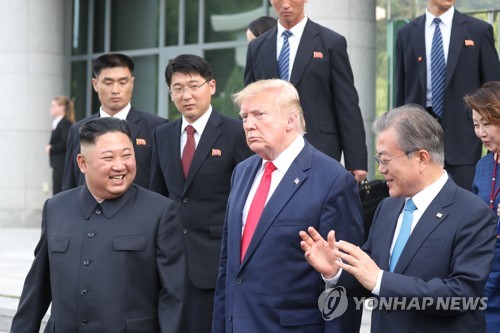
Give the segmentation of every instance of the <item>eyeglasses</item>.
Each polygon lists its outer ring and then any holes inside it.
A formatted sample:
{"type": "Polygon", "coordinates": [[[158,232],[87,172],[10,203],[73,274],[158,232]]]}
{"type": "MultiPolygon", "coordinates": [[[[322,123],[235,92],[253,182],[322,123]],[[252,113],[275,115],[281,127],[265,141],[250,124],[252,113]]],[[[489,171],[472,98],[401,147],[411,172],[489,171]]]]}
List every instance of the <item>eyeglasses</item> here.
{"type": "Polygon", "coordinates": [[[185,91],[186,90],[187,90],[192,93],[196,92],[196,91],[208,82],[210,80],[207,80],[201,84],[197,85],[192,85],[185,87],[177,87],[170,90],[170,93],[172,97],[179,97],[183,95],[185,91]]]}
{"type": "Polygon", "coordinates": [[[390,162],[396,159],[412,153],[416,151],[415,149],[415,151],[407,152],[389,159],[381,159],[378,155],[374,154],[373,156],[378,163],[385,168],[387,168],[389,163],[390,162]]]}

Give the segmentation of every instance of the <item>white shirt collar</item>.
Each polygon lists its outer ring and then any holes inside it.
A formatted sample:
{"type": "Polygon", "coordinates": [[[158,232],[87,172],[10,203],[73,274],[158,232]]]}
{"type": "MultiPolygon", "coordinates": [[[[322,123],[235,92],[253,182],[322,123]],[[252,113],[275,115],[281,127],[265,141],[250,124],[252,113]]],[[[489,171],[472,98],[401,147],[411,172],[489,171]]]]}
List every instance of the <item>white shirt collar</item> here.
{"type": "Polygon", "coordinates": [[[59,116],[53,119],[52,124],[52,129],[54,130],[57,126],[59,123],[64,117],[62,114],[61,116],[59,116]]]}
{"type": "MultiPolygon", "coordinates": [[[[308,18],[306,15],[300,22],[290,29],[290,30],[295,38],[296,37],[299,41],[300,40],[306,25],[308,18]]],[[[282,37],[282,34],[284,30],[288,30],[281,25],[279,21],[278,20],[277,29],[277,37],[278,39],[282,37]]]]}
{"type": "MultiPolygon", "coordinates": [[[[440,16],[438,17],[442,20],[442,24],[443,24],[448,27],[451,27],[453,19],[455,9],[453,5],[450,9],[440,16]]],[[[430,27],[433,23],[433,19],[437,16],[435,16],[429,12],[428,7],[426,10],[426,25],[430,27]]]]}
{"type": "MultiPolygon", "coordinates": [[[[286,173],[292,163],[302,150],[305,145],[305,141],[302,135],[298,135],[296,139],[282,152],[272,161],[278,170],[284,174],[286,173]]],[[[267,160],[263,160],[261,168],[263,168],[267,160]]]]}
{"type": "Polygon", "coordinates": [[[435,182],[428,186],[424,189],[413,196],[412,199],[416,206],[419,211],[423,212],[427,209],[430,204],[442,189],[447,181],[449,177],[447,173],[444,170],[442,176],[438,178],[435,182]]]}
{"type": "Polygon", "coordinates": [[[201,135],[208,122],[209,119],[212,112],[212,106],[210,105],[208,110],[199,118],[193,123],[191,124],[183,117],[182,116],[181,134],[183,133],[185,129],[188,125],[192,125],[195,129],[197,134],[201,135]]]}
{"type": "MultiPolygon", "coordinates": [[[[129,102],[126,107],[114,115],[112,116],[114,117],[125,121],[131,108],[131,104],[129,102]]],[[[99,113],[101,118],[107,117],[111,117],[111,115],[107,114],[103,109],[101,105],[99,113]]]]}

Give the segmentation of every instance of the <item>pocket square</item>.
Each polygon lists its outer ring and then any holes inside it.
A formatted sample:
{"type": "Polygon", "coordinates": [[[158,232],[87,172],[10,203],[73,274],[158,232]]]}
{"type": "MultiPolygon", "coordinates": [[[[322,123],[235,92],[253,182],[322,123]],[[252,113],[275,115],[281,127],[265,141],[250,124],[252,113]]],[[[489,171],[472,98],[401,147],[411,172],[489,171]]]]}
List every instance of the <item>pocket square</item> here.
{"type": "Polygon", "coordinates": [[[313,54],[313,58],[320,59],[324,58],[323,57],[323,53],[322,52],[314,51],[313,54]]]}
{"type": "Polygon", "coordinates": [[[146,140],[141,138],[136,138],[136,145],[146,145],[146,140]]]}
{"type": "Polygon", "coordinates": [[[466,47],[469,46],[473,46],[475,45],[473,40],[465,40],[464,43],[466,47]]]}
{"type": "Polygon", "coordinates": [[[222,154],[220,149],[212,149],[212,156],[221,156],[222,154]]]}

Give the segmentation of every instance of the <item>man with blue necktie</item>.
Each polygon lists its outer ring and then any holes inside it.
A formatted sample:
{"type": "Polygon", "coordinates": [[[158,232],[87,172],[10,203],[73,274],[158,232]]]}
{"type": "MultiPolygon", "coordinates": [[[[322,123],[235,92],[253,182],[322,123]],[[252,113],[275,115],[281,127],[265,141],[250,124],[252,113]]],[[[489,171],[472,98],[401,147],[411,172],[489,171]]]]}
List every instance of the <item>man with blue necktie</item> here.
{"type": "Polygon", "coordinates": [[[379,171],[387,181],[390,197],[383,200],[376,211],[367,242],[360,248],[346,241],[336,231],[330,231],[326,242],[314,228],[299,232],[302,240],[301,244],[308,262],[320,272],[327,283],[345,288],[347,295],[360,295],[368,297],[376,297],[383,306],[377,306],[372,310],[371,332],[389,333],[410,330],[414,332],[485,332],[486,328],[484,313],[480,308],[469,307],[472,301],[479,305],[493,258],[496,238],[496,216],[486,204],[470,192],[456,185],[444,170],[443,130],[437,121],[418,105],[407,105],[389,111],[376,120],[374,127],[377,138],[375,159],[379,162],[379,171]],[[445,304],[453,306],[446,309],[445,304]]]}
{"type": "Polygon", "coordinates": [[[398,30],[396,48],[396,81],[397,89],[396,106],[414,103],[421,105],[432,115],[438,119],[444,130],[445,168],[456,184],[471,191],[476,163],[482,154],[481,143],[475,135],[472,124],[472,112],[463,102],[463,97],[473,92],[487,81],[500,81],[500,64],[495,45],[492,25],[461,13],[454,6],[455,0],[429,0],[426,13],[398,30]]]}

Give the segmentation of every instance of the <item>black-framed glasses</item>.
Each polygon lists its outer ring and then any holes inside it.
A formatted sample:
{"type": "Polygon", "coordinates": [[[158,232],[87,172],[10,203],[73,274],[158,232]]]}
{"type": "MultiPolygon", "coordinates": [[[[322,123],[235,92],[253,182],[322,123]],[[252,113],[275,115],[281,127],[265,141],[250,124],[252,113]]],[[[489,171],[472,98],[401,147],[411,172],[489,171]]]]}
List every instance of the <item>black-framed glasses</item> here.
{"type": "Polygon", "coordinates": [[[176,87],[172,89],[170,89],[170,93],[172,97],[179,97],[184,94],[185,91],[187,90],[192,93],[196,92],[196,91],[204,85],[211,80],[206,80],[206,81],[198,85],[195,85],[195,84],[185,87],[176,87]]]}
{"type": "Polygon", "coordinates": [[[400,155],[387,159],[381,159],[380,156],[379,156],[375,154],[373,156],[374,158],[382,167],[387,168],[389,163],[390,162],[401,157],[408,155],[418,150],[414,150],[414,151],[404,153],[400,155]]]}

